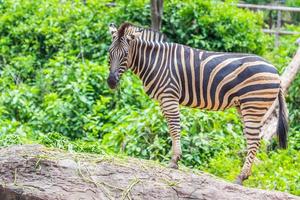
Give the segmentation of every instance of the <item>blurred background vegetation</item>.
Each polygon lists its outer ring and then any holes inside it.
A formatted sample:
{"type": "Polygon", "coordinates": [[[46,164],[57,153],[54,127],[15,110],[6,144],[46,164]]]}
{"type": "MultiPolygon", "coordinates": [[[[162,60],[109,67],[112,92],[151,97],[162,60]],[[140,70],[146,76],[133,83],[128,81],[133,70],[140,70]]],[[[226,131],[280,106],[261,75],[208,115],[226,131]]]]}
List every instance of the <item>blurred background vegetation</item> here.
{"type": "MultiPolygon", "coordinates": [[[[120,23],[127,21],[144,26],[150,25],[150,6],[147,0],[127,1],[116,1],[115,6],[105,0],[88,0],[85,6],[80,0],[0,0],[0,146],[7,146],[12,144],[39,143],[49,146],[75,151],[108,154],[120,154],[165,162],[169,161],[171,140],[168,136],[167,126],[157,105],[143,91],[141,82],[129,72],[123,76],[119,90],[113,92],[108,89],[106,78],[108,73],[107,50],[111,40],[107,29],[110,22],[120,23]]],[[[195,0],[191,1],[170,0],[164,2],[164,12],[162,30],[172,42],[182,43],[198,48],[216,51],[255,53],[264,57],[274,64],[281,73],[291,59],[297,48],[295,41],[297,36],[280,36],[280,47],[274,48],[274,38],[261,32],[264,25],[264,14],[240,9],[228,2],[195,0]]],[[[239,117],[233,108],[224,112],[211,112],[194,109],[182,108],[182,136],[183,156],[181,164],[189,167],[206,171],[231,181],[239,173],[245,153],[245,142],[239,117]]],[[[255,164],[251,178],[245,182],[246,186],[286,191],[296,195],[300,195],[300,80],[299,74],[290,89],[287,98],[290,122],[289,146],[287,150],[270,149],[264,144],[258,156],[260,161],[255,164]]],[[[300,32],[300,26],[286,25],[286,29],[300,32]]],[[[300,1],[286,1],[294,3],[299,2],[296,6],[300,6],[300,1]]]]}

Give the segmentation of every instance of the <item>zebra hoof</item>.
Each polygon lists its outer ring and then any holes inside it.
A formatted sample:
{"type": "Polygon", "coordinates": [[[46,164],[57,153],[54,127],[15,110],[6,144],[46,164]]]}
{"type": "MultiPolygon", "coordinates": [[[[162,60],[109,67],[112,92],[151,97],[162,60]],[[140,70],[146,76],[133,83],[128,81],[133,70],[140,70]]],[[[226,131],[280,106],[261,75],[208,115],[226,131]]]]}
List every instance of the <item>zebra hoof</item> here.
{"type": "Polygon", "coordinates": [[[243,184],[243,180],[239,177],[235,179],[237,180],[234,181],[234,183],[242,186],[243,184]]]}
{"type": "Polygon", "coordinates": [[[168,166],[168,168],[177,169],[178,169],[178,164],[173,162],[170,162],[168,166]]]}

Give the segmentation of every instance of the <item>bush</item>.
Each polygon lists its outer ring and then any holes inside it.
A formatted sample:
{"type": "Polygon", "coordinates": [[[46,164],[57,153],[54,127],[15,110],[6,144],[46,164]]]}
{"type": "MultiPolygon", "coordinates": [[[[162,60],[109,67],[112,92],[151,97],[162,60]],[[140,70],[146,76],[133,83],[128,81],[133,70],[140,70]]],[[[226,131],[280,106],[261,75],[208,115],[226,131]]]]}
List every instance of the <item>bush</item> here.
{"type": "MultiPolygon", "coordinates": [[[[266,153],[266,151],[263,151],[258,154],[258,159],[255,163],[252,170],[252,174],[247,181],[246,179],[244,186],[256,187],[264,189],[275,190],[279,190],[289,192],[296,195],[300,195],[300,188],[299,175],[300,177],[299,167],[300,153],[296,150],[291,149],[287,150],[266,153]]],[[[237,156],[237,152],[231,150],[229,151],[224,151],[219,154],[212,159],[211,160],[207,168],[202,169],[231,181],[234,181],[243,163],[243,159],[237,156]]]]}
{"type": "MultiPolygon", "coordinates": [[[[263,54],[266,49],[268,40],[261,31],[261,27],[263,24],[262,16],[246,10],[239,9],[229,3],[223,3],[212,1],[203,1],[199,0],[195,1],[190,0],[186,1],[173,0],[165,2],[164,7],[164,14],[162,30],[168,37],[171,41],[189,45],[195,48],[217,51],[243,52],[259,54],[263,54]]],[[[119,18],[118,21],[131,20],[129,21],[137,22],[143,25],[150,24],[150,11],[149,4],[141,3],[141,1],[129,1],[126,7],[127,13],[119,18]]]]}
{"type": "MultiPolygon", "coordinates": [[[[107,7],[106,4],[110,1],[89,1],[86,7],[80,1],[68,1],[62,2],[57,0],[41,1],[6,1],[2,3],[0,9],[2,13],[0,20],[1,51],[0,62],[2,67],[1,74],[1,90],[0,103],[2,110],[1,120],[15,120],[21,124],[26,124],[33,133],[41,132],[46,134],[54,132],[62,134],[72,139],[88,137],[90,135],[100,139],[106,134],[110,134],[108,127],[115,126],[119,123],[114,116],[130,118],[129,110],[140,113],[147,112],[148,105],[152,104],[152,110],[157,108],[142,91],[141,82],[131,75],[123,77],[121,90],[114,94],[108,90],[105,79],[108,71],[106,60],[106,50],[111,39],[107,31],[107,24],[114,20],[118,22],[131,20],[145,24],[149,17],[149,3],[144,1],[118,1],[116,7],[107,7]]],[[[242,11],[228,4],[221,4],[229,9],[225,12],[219,12],[221,8],[220,4],[199,1],[183,3],[179,1],[166,2],[165,11],[164,31],[172,40],[210,49],[255,52],[266,47],[264,43],[254,46],[253,37],[263,41],[264,36],[257,29],[261,24],[260,18],[249,12],[242,11]],[[187,37],[185,23],[191,17],[195,17],[194,25],[187,31],[195,33],[193,37],[187,37]],[[194,38],[204,34],[208,36],[198,40],[194,38]],[[238,32],[237,37],[233,39],[228,36],[238,32]],[[176,29],[169,27],[171,23],[166,23],[167,21],[172,22],[176,29]],[[255,19],[252,23],[245,18],[255,19]],[[241,31],[242,29],[251,31],[241,31]],[[196,6],[197,10],[193,11],[196,6]]],[[[161,136],[168,137],[165,124],[161,136]]],[[[139,129],[138,135],[146,134],[144,129],[139,129]]],[[[115,142],[114,144],[119,149],[122,142],[115,142]]],[[[155,129],[152,133],[157,134],[160,129],[155,129]]],[[[153,117],[157,119],[158,111],[153,117]]],[[[144,126],[152,126],[150,122],[144,126]]],[[[162,119],[160,115],[157,121],[162,119]]]]}

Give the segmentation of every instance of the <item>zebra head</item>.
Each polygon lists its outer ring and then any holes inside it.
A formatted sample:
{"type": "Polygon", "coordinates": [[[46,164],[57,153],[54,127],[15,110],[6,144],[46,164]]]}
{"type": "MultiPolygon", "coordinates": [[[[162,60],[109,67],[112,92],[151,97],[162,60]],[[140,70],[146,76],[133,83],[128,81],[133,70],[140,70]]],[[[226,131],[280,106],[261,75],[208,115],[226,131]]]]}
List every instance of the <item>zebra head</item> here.
{"type": "Polygon", "coordinates": [[[114,24],[110,24],[109,26],[109,30],[112,37],[112,43],[109,49],[109,56],[110,72],[107,81],[108,84],[111,89],[115,89],[117,86],[119,82],[119,80],[121,76],[128,68],[128,62],[130,42],[136,38],[138,38],[142,33],[142,29],[140,29],[128,23],[123,23],[117,30],[117,28],[114,24]]]}

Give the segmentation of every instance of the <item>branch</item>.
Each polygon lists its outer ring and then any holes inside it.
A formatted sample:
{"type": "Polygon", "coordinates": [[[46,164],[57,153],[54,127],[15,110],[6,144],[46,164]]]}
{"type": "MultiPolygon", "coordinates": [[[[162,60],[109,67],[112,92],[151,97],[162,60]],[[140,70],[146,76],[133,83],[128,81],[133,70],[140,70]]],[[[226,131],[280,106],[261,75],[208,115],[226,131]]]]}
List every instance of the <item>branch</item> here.
{"type": "MultiPolygon", "coordinates": [[[[297,74],[300,70],[300,38],[296,41],[299,46],[297,51],[289,65],[288,65],[283,73],[280,78],[281,80],[281,86],[285,94],[287,93],[288,89],[292,82],[296,77],[297,74]]],[[[271,140],[274,135],[276,135],[277,119],[277,112],[276,112],[278,105],[278,101],[274,106],[275,109],[272,111],[263,127],[262,126],[263,138],[266,140],[271,140]]]]}

